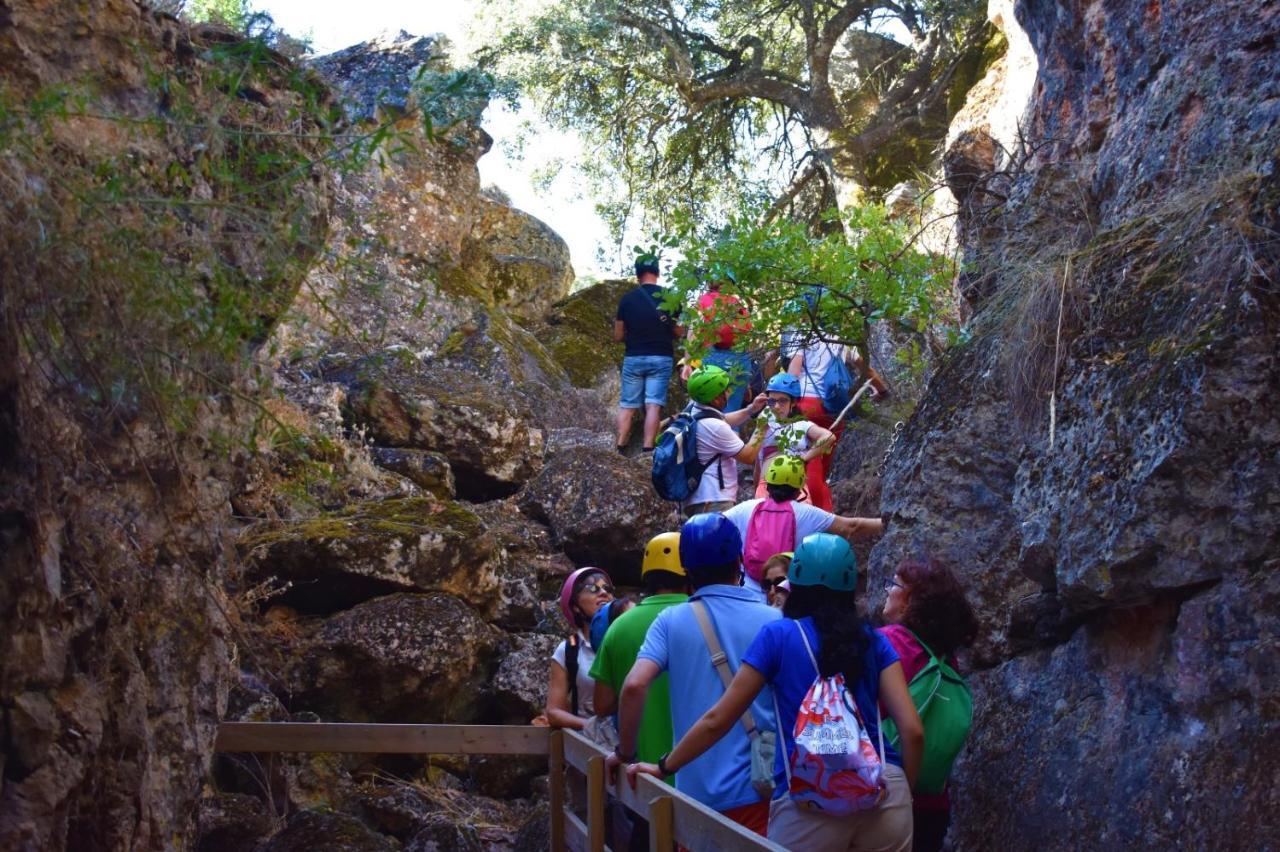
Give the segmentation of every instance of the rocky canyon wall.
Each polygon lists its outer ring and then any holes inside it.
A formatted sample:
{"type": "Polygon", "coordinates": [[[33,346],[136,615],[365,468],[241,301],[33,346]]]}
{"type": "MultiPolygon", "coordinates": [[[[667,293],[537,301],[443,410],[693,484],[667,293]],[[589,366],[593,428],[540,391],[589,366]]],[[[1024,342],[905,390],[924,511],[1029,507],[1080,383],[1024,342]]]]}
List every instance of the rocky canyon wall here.
{"type": "Polygon", "coordinates": [[[909,422],[883,480],[887,534],[872,554],[873,589],[903,556],[929,551],[960,570],[980,611],[985,632],[971,656],[977,711],[973,738],[956,774],[956,848],[1269,848],[1280,830],[1274,774],[1280,703],[1277,656],[1280,532],[1280,270],[1277,159],[1280,149],[1279,9],[1266,2],[1143,3],[1024,0],[991,7],[1011,46],[954,124],[945,159],[967,265],[961,286],[974,311],[972,340],[951,354],[909,422]]]}
{"type": "Polygon", "coordinates": [[[323,175],[293,169],[316,154],[310,143],[326,114],[324,91],[270,51],[246,53],[226,34],[193,30],[130,0],[105,0],[81,5],[15,0],[0,5],[0,479],[0,849],[19,850],[179,848],[194,835],[196,802],[208,770],[214,732],[225,705],[233,630],[223,584],[234,557],[229,497],[238,479],[257,386],[249,358],[293,298],[328,221],[328,187],[323,175]]]}

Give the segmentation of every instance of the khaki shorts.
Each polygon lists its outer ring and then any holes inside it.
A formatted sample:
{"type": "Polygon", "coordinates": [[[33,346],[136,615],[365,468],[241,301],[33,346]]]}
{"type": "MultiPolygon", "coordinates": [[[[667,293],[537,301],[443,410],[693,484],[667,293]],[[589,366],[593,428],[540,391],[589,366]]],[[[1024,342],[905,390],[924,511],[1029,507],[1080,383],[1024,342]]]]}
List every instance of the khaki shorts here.
{"type": "Polygon", "coordinates": [[[835,817],[800,810],[789,796],[773,800],[770,809],[768,839],[785,847],[808,852],[844,852],[911,852],[913,818],[911,794],[903,770],[895,765],[886,765],[883,772],[888,785],[885,798],[878,808],[844,817],[835,817]]]}
{"type": "Polygon", "coordinates": [[[697,514],[712,512],[718,512],[723,513],[734,507],[734,501],[710,501],[686,505],[683,510],[686,518],[690,518],[697,514]]]}

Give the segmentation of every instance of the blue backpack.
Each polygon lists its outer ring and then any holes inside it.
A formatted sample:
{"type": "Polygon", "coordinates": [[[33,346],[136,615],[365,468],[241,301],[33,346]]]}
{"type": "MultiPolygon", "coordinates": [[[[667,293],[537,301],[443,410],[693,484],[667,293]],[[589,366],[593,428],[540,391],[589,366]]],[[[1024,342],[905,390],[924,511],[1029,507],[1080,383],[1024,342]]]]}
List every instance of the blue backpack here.
{"type": "Polygon", "coordinates": [[[837,416],[842,412],[853,396],[855,383],[842,355],[834,350],[827,344],[831,358],[822,378],[822,399],[824,410],[833,417],[837,416]]]}
{"type": "Polygon", "coordinates": [[[674,417],[664,432],[658,437],[653,454],[652,471],[652,481],[657,494],[665,500],[684,501],[696,492],[704,472],[712,464],[717,464],[721,487],[723,488],[723,470],[719,465],[720,455],[716,456],[706,463],[699,463],[697,449],[697,422],[706,419],[723,419],[721,414],[713,410],[699,409],[692,405],[674,417]]]}

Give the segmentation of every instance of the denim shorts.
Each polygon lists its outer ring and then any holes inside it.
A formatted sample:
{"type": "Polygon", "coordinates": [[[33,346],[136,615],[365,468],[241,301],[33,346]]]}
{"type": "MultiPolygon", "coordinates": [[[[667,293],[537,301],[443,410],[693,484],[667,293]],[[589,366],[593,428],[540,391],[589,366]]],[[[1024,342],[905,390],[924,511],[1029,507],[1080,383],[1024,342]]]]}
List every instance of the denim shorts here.
{"type": "Polygon", "coordinates": [[[626,409],[639,409],[643,404],[665,406],[668,387],[673,369],[673,358],[669,356],[626,356],[623,360],[621,374],[621,392],[620,407],[626,409]]]}

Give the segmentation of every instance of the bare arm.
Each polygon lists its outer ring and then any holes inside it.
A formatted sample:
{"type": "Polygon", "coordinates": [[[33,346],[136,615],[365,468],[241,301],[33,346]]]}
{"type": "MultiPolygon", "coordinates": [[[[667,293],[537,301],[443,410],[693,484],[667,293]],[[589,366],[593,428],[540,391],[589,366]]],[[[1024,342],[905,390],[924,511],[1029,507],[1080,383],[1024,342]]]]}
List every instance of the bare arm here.
{"type": "Polygon", "coordinates": [[[625,322],[622,320],[615,319],[613,333],[613,340],[620,343],[625,341],[626,331],[625,322]]]}
{"type": "Polygon", "coordinates": [[[724,419],[728,424],[736,429],[749,419],[759,415],[767,401],[767,395],[762,393],[755,397],[751,404],[744,408],[733,412],[724,413],[724,419]]]}
{"type": "MultiPolygon", "coordinates": [[[[766,684],[764,676],[750,665],[743,663],[721,699],[696,722],[668,755],[665,762],[667,770],[674,772],[688,764],[701,755],[722,738],[727,731],[738,721],[766,684]]],[[[662,778],[656,764],[640,763],[628,769],[628,775],[633,787],[635,773],[642,772],[662,778]]]]}
{"type": "Polygon", "coordinates": [[[924,735],[923,726],[909,692],[900,662],[894,664],[880,672],[879,684],[880,702],[899,729],[903,766],[909,786],[914,789],[923,755],[924,735]]]}
{"type": "Polygon", "coordinates": [[[754,463],[762,447],[767,430],[767,426],[764,421],[757,421],[755,430],[743,447],[734,457],[737,461],[749,464],[754,463]]]}
{"type": "Polygon", "coordinates": [[[883,521],[879,518],[866,518],[837,516],[827,531],[848,539],[862,539],[875,537],[883,533],[883,521]]]}
{"type": "Polygon", "coordinates": [[[551,726],[580,730],[584,727],[585,721],[571,712],[570,707],[568,676],[566,670],[557,662],[553,660],[550,667],[550,676],[547,697],[546,716],[551,726]]]}
{"type": "Polygon", "coordinates": [[[807,462],[823,454],[835,439],[833,433],[822,427],[811,423],[805,434],[810,443],[810,449],[801,456],[802,460],[807,462]]]}
{"type": "Polygon", "coordinates": [[[593,695],[593,705],[597,716],[611,716],[617,711],[617,694],[613,688],[598,679],[595,683],[593,695]]]}

